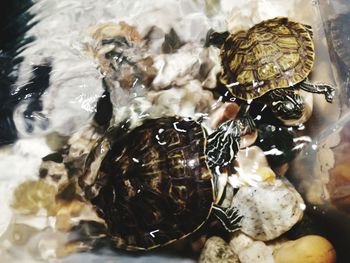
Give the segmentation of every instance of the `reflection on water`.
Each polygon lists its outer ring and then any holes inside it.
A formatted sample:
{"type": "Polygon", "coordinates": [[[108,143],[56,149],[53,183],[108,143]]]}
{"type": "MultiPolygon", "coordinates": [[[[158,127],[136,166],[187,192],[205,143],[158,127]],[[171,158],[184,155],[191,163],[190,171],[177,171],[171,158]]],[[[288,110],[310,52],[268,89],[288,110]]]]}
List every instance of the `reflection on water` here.
{"type": "MultiPolygon", "coordinates": [[[[216,85],[216,75],[220,70],[219,50],[213,47],[203,48],[207,32],[212,28],[219,32],[228,29],[232,32],[248,28],[264,19],[280,16],[289,16],[298,21],[312,25],[314,32],[316,58],[311,80],[316,82],[336,83],[339,91],[348,76],[334,79],[323,26],[316,1],[295,0],[284,3],[276,0],[239,2],[235,1],[172,0],[164,1],[106,1],[37,0],[33,1],[13,1],[12,12],[2,21],[0,51],[0,82],[1,88],[0,145],[13,144],[2,147],[0,154],[0,179],[4,186],[0,188],[0,210],[6,214],[0,221],[0,255],[6,262],[46,260],[71,253],[84,247],[74,236],[67,236],[65,231],[80,221],[89,222],[92,208],[85,205],[70,191],[74,205],[52,199],[66,177],[72,176],[66,170],[79,174],[78,164],[68,158],[79,157],[79,164],[83,164],[94,141],[99,138],[108,124],[118,123],[127,117],[132,121],[131,125],[137,125],[141,117],[174,114],[202,120],[205,127],[210,131],[224,119],[234,118],[231,108],[225,106],[212,90],[216,85]],[[59,150],[66,162],[51,160],[49,169],[41,164],[41,158],[54,150],[59,150]],[[20,183],[29,180],[37,180],[40,174],[43,179],[46,172],[56,187],[26,182],[14,191],[20,183]],[[100,126],[91,132],[89,123],[96,123],[100,126]],[[72,148],[61,148],[68,141],[72,148]],[[10,209],[10,202],[16,210],[10,209]]],[[[315,95],[307,98],[312,114],[305,126],[290,130],[277,130],[287,140],[278,141],[277,147],[267,140],[261,148],[270,153],[296,145],[293,136],[307,135],[317,140],[317,135],[339,117],[339,102],[336,97],[333,104],[326,103],[323,96],[315,95]],[[268,147],[276,147],[272,152],[268,147]]],[[[118,261],[131,260],[136,262],[173,261],[192,262],[198,255],[203,245],[201,233],[193,238],[197,243],[185,242],[164,252],[137,257],[118,253],[118,261]],[[164,259],[169,252],[174,257],[164,259]]],[[[310,154],[296,161],[292,168],[301,164],[306,167],[300,176],[293,175],[293,169],[289,174],[304,195],[309,198],[311,181],[305,180],[305,174],[312,174],[305,162],[314,163],[314,155],[310,154]]],[[[296,152],[287,152],[286,156],[268,157],[269,165],[279,167],[274,170],[254,168],[253,177],[261,170],[268,171],[268,178],[275,178],[275,174],[284,174],[288,167],[285,162],[293,158],[296,152]]],[[[72,255],[57,262],[94,261],[102,257],[87,253],[72,255]]],[[[251,107],[258,124],[261,118],[271,119],[269,109],[251,107]]],[[[117,256],[114,252],[102,250],[104,261],[115,261],[117,256]]],[[[327,20],[333,11],[322,2],[322,16],[327,20]]],[[[90,236],[84,246],[96,245],[90,236]]],[[[311,211],[311,217],[316,220],[319,214],[311,211]]],[[[282,125],[277,119],[268,124],[282,125]]],[[[266,129],[266,134],[260,134],[261,139],[271,131],[266,129]]],[[[327,234],[337,245],[341,243],[327,234]]],[[[91,235],[91,229],[87,226],[86,231],[91,235]]],[[[76,233],[84,231],[83,225],[76,233]]]]}

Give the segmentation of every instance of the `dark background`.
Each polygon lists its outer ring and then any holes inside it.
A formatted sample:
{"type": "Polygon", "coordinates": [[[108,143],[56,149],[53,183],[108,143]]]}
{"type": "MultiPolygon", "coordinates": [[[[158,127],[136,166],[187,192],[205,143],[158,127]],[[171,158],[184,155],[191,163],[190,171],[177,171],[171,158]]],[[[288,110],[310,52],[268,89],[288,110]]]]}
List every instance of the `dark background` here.
{"type": "Polygon", "coordinates": [[[23,114],[27,133],[33,132],[33,125],[34,119],[32,115],[33,111],[40,111],[42,107],[40,98],[44,91],[48,88],[51,69],[51,65],[32,65],[32,75],[28,83],[15,92],[13,92],[14,86],[18,76],[18,68],[23,60],[21,54],[28,44],[36,40],[32,37],[26,36],[26,32],[34,25],[33,16],[29,11],[30,7],[33,5],[33,1],[23,0],[1,0],[0,3],[0,146],[15,142],[18,136],[17,131],[12,116],[17,105],[21,102],[25,101],[27,106],[23,114]]]}

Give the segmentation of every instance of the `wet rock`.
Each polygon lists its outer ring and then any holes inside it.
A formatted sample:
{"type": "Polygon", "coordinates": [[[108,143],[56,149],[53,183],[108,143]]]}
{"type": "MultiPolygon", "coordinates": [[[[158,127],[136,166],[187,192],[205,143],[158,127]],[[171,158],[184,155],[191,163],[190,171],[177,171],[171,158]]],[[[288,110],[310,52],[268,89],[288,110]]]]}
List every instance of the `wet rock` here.
{"type": "Polygon", "coordinates": [[[83,210],[87,205],[84,203],[80,201],[76,200],[70,200],[72,201],[68,201],[64,202],[64,201],[59,202],[56,217],[55,228],[60,231],[68,231],[75,225],[73,224],[77,224],[76,219],[80,216],[81,216],[83,210]]]}
{"type": "Polygon", "coordinates": [[[14,199],[12,205],[17,211],[23,214],[37,214],[41,209],[45,209],[48,215],[53,215],[56,213],[57,209],[55,198],[57,191],[56,187],[47,183],[43,180],[39,180],[37,181],[27,181],[21,184],[15,189],[14,194],[14,199]]]}
{"type": "Polygon", "coordinates": [[[67,142],[69,138],[70,137],[62,135],[57,132],[53,132],[46,135],[45,138],[47,144],[50,148],[53,151],[57,151],[63,147],[67,142]]]}
{"type": "Polygon", "coordinates": [[[213,102],[213,96],[212,92],[202,89],[201,84],[196,80],[192,80],[187,85],[180,87],[174,87],[166,90],[156,91],[152,91],[147,94],[148,99],[152,102],[153,106],[150,110],[150,114],[153,116],[176,115],[187,117],[191,117],[197,119],[200,115],[204,115],[210,111],[210,106],[213,102]],[[201,113],[198,115],[195,113],[201,113]]]}
{"type": "Polygon", "coordinates": [[[210,0],[205,2],[205,12],[208,17],[214,16],[214,15],[218,13],[220,6],[220,1],[218,0],[210,0]]]}
{"type": "Polygon", "coordinates": [[[340,209],[350,215],[350,165],[347,161],[342,163],[338,163],[330,172],[330,180],[327,184],[327,188],[329,192],[330,198],[334,205],[340,209]]]}
{"type": "Polygon", "coordinates": [[[265,241],[274,239],[280,236],[287,231],[298,222],[302,218],[305,205],[300,195],[290,183],[277,180],[272,183],[267,183],[261,184],[257,187],[253,186],[242,186],[235,195],[230,206],[235,207],[242,218],[240,222],[240,230],[244,233],[257,240],[265,241]]]}
{"type": "Polygon", "coordinates": [[[186,43],[176,53],[168,54],[161,54],[154,57],[154,68],[156,69],[157,75],[152,84],[154,90],[160,90],[168,88],[170,86],[183,86],[187,84],[192,80],[196,80],[200,82],[203,87],[213,86],[216,85],[216,77],[215,73],[220,70],[220,64],[218,58],[218,53],[211,48],[208,50],[202,47],[202,45],[195,43],[186,43]]]}
{"type": "Polygon", "coordinates": [[[311,203],[317,205],[327,205],[331,204],[341,211],[350,214],[350,204],[349,185],[350,179],[349,175],[350,169],[349,161],[350,147],[350,139],[349,132],[350,125],[347,121],[348,117],[344,116],[341,122],[328,127],[321,135],[318,142],[316,142],[308,149],[311,154],[309,158],[305,157],[301,160],[302,166],[294,167],[298,171],[296,175],[300,174],[298,178],[300,185],[300,189],[304,189],[306,198],[311,203]],[[301,176],[306,173],[310,173],[307,179],[301,176]]]}
{"type": "Polygon", "coordinates": [[[273,256],[273,249],[267,246],[264,242],[260,241],[255,241],[243,233],[239,232],[235,233],[231,239],[229,244],[231,248],[238,256],[241,263],[275,263],[273,256]]]}
{"type": "Polygon", "coordinates": [[[207,240],[201,254],[199,261],[201,263],[215,263],[220,262],[235,263],[239,263],[239,261],[236,254],[231,250],[229,245],[223,239],[219,237],[213,236],[207,240]]]}
{"type": "Polygon", "coordinates": [[[157,73],[153,65],[153,59],[149,54],[149,53],[143,46],[142,38],[134,26],[132,26],[124,22],[116,23],[103,23],[90,29],[91,40],[85,43],[85,50],[88,55],[93,57],[97,62],[99,67],[104,75],[111,81],[117,81],[122,88],[129,89],[137,85],[144,85],[148,87],[152,82],[157,73]]]}
{"type": "Polygon", "coordinates": [[[308,235],[293,241],[288,241],[276,248],[273,254],[276,263],[297,263],[301,262],[306,263],[336,263],[336,253],[334,248],[332,244],[326,239],[320,236],[312,235],[308,235]]]}
{"type": "Polygon", "coordinates": [[[23,245],[27,244],[32,236],[39,232],[39,229],[37,229],[28,225],[24,224],[12,224],[8,230],[9,234],[9,241],[15,245],[23,246],[23,245]]]}
{"type": "Polygon", "coordinates": [[[172,28],[169,32],[168,34],[165,34],[164,41],[162,45],[162,52],[167,54],[176,52],[176,50],[180,48],[184,43],[182,42],[174,29],[172,28]]]}
{"type": "Polygon", "coordinates": [[[12,220],[13,214],[13,208],[12,210],[9,204],[10,196],[6,194],[5,189],[5,188],[9,189],[8,188],[5,184],[1,186],[0,187],[0,208],[1,212],[0,223],[0,239],[2,236],[7,230],[12,220]]]}
{"type": "Polygon", "coordinates": [[[322,177],[320,178],[325,185],[326,193],[332,204],[345,213],[350,214],[350,166],[349,162],[350,146],[350,122],[347,122],[341,130],[337,133],[333,132],[320,146],[317,153],[317,161],[316,170],[322,177]]]}
{"type": "Polygon", "coordinates": [[[237,173],[230,176],[229,179],[230,184],[234,187],[238,187],[247,185],[254,186],[258,186],[262,183],[267,182],[272,182],[275,180],[276,176],[273,170],[269,166],[265,154],[258,146],[252,146],[245,149],[240,150],[237,154],[236,160],[233,165],[234,169],[237,173]]]}

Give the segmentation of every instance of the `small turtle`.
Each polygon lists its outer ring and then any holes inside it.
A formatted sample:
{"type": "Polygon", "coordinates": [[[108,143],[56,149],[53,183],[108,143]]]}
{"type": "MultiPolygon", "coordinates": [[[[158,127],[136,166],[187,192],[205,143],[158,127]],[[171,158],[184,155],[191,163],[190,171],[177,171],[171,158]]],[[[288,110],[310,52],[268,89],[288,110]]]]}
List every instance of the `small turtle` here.
{"type": "Polygon", "coordinates": [[[311,71],[313,66],[315,54],[314,49],[314,44],[312,40],[313,35],[311,26],[292,21],[285,17],[278,17],[273,19],[267,20],[255,25],[247,31],[240,31],[234,34],[227,32],[220,33],[209,31],[208,34],[207,44],[218,46],[221,50],[221,55],[222,70],[218,78],[220,82],[224,85],[233,96],[244,101],[252,100],[263,96],[260,100],[268,105],[276,115],[278,117],[283,120],[298,119],[303,115],[304,107],[304,101],[297,91],[300,89],[314,93],[321,93],[325,94],[326,100],[331,103],[334,95],[334,88],[328,85],[320,84],[316,85],[309,82],[307,78],[311,71]]]}
{"type": "Polygon", "coordinates": [[[240,136],[250,132],[254,124],[249,115],[244,115],[240,118],[228,121],[220,125],[218,129],[208,136],[201,124],[191,119],[176,117],[165,117],[144,120],[141,125],[133,129],[127,128],[125,123],[117,127],[111,128],[91,152],[85,165],[86,170],[79,180],[79,185],[84,192],[85,198],[93,204],[99,216],[105,221],[108,234],[115,243],[116,247],[128,250],[147,250],[166,245],[174,241],[185,237],[201,227],[212,211],[220,218],[224,218],[225,227],[230,231],[236,231],[239,227],[240,216],[234,208],[222,208],[216,204],[220,198],[224,184],[220,177],[220,168],[232,162],[239,148],[240,136]]]}

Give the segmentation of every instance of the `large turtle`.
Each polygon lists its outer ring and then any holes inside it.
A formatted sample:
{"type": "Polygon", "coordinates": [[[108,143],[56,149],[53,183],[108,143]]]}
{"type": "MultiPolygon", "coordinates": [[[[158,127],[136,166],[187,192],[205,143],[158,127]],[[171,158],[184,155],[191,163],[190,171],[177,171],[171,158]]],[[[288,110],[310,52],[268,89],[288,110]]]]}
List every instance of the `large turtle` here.
{"type": "Polygon", "coordinates": [[[202,125],[194,120],[180,117],[165,117],[144,120],[141,125],[133,129],[126,128],[125,124],[110,129],[105,137],[100,140],[87,158],[86,170],[79,180],[79,184],[85,194],[85,198],[94,205],[100,217],[106,222],[107,232],[118,248],[130,250],[148,250],[159,246],[163,246],[186,236],[195,231],[204,223],[213,210],[229,231],[236,231],[239,226],[240,216],[235,208],[222,208],[216,204],[220,198],[224,185],[220,179],[220,168],[232,162],[239,148],[240,136],[251,131],[255,126],[249,115],[243,115],[240,119],[228,121],[220,125],[216,131],[208,135],[202,125]]]}
{"type": "Polygon", "coordinates": [[[312,69],[315,55],[312,30],[311,26],[292,21],[288,18],[284,17],[279,17],[263,21],[246,31],[240,31],[234,34],[227,32],[219,33],[211,31],[208,35],[208,44],[215,45],[221,49],[221,55],[222,70],[218,77],[220,82],[225,86],[234,97],[247,101],[262,97],[262,101],[270,106],[273,112],[281,119],[298,119],[302,116],[304,109],[304,101],[297,91],[299,89],[314,93],[323,93],[328,102],[332,102],[334,94],[334,88],[328,85],[320,84],[316,85],[309,82],[307,78],[312,69]]]}

